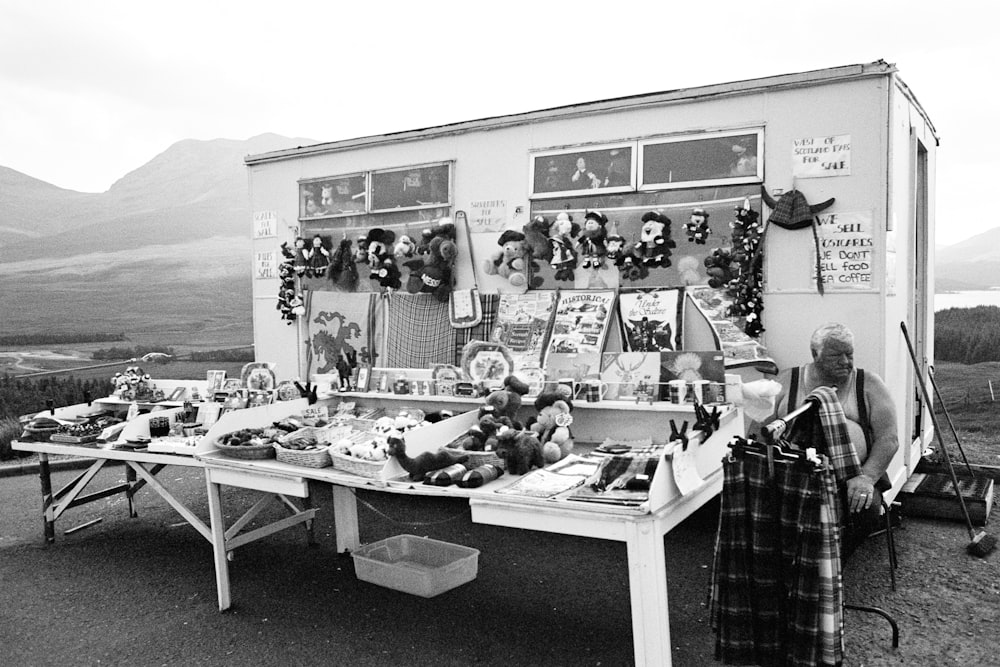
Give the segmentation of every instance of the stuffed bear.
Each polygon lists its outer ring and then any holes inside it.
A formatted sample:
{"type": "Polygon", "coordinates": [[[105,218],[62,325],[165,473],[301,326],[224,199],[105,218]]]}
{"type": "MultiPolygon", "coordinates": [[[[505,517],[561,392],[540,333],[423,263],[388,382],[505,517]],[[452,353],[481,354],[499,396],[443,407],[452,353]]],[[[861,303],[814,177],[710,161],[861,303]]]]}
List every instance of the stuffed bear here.
{"type": "Polygon", "coordinates": [[[393,254],[397,261],[404,262],[412,258],[416,254],[417,246],[416,242],[409,236],[404,234],[400,236],[393,249],[393,254]]]}
{"type": "Polygon", "coordinates": [[[715,248],[710,255],[705,257],[704,262],[708,276],[708,283],[710,287],[717,288],[721,288],[726,286],[737,277],[739,265],[730,249],[726,248],[715,248]]]}
{"type": "Polygon", "coordinates": [[[689,221],[685,223],[685,227],[688,237],[688,241],[701,245],[705,244],[709,235],[712,233],[708,223],[709,213],[705,210],[701,208],[694,208],[691,214],[689,221]]]}
{"type": "Polygon", "coordinates": [[[522,405],[522,397],[529,393],[531,387],[514,375],[509,375],[503,381],[503,385],[486,396],[484,407],[492,408],[497,418],[511,426],[519,429],[523,426],[517,421],[517,414],[522,405]]]}
{"type": "Polygon", "coordinates": [[[524,225],[523,230],[525,237],[524,242],[528,252],[529,257],[533,260],[549,261],[551,258],[552,248],[549,242],[549,231],[551,224],[544,216],[538,215],[524,225]]]}
{"type": "Polygon", "coordinates": [[[438,301],[447,302],[451,294],[453,283],[453,269],[457,254],[457,244],[445,235],[433,237],[428,245],[427,251],[422,258],[416,258],[407,262],[406,266],[410,269],[410,274],[407,284],[407,291],[414,293],[432,293],[438,301]]]}
{"type": "Polygon", "coordinates": [[[629,244],[623,249],[621,257],[618,263],[620,275],[623,280],[636,281],[644,279],[649,276],[649,267],[644,263],[642,254],[637,244],[629,244]]]}
{"type": "Polygon", "coordinates": [[[542,446],[543,457],[546,463],[553,463],[560,460],[566,456],[573,450],[574,442],[569,428],[572,423],[572,400],[563,392],[557,389],[542,392],[535,400],[534,405],[538,413],[536,419],[528,428],[537,435],[542,446]]]}
{"type": "Polygon", "coordinates": [[[585,269],[593,268],[598,269],[603,267],[605,262],[607,233],[606,228],[608,220],[604,214],[595,210],[588,210],[585,214],[583,228],[579,237],[579,252],[583,259],[581,267],[585,269]]]}
{"type": "Polygon", "coordinates": [[[454,242],[457,238],[455,225],[450,217],[444,217],[439,220],[436,226],[422,230],[421,238],[416,247],[416,253],[419,255],[425,255],[430,253],[430,247],[431,241],[435,238],[441,237],[454,242]]]}
{"type": "Polygon", "coordinates": [[[580,230],[579,224],[573,222],[571,216],[565,212],[560,212],[552,223],[549,229],[549,242],[551,249],[550,265],[555,272],[554,279],[562,281],[573,281],[575,277],[575,270],[578,259],[575,249],[575,240],[580,230]]]}
{"type": "Polygon", "coordinates": [[[528,249],[525,235],[515,230],[506,230],[499,236],[498,243],[500,249],[491,258],[483,263],[485,274],[490,275],[499,275],[507,280],[514,287],[526,287],[528,282],[526,271],[527,271],[528,249]]]}
{"type": "Polygon", "coordinates": [[[504,467],[507,472],[514,475],[524,475],[534,467],[541,468],[545,466],[545,460],[542,453],[542,446],[536,434],[530,431],[521,431],[513,429],[508,429],[497,436],[496,454],[504,463],[504,467]]]}
{"type": "Polygon", "coordinates": [[[497,435],[506,428],[523,429],[523,425],[517,420],[517,414],[522,404],[522,397],[530,391],[528,385],[512,374],[504,379],[502,387],[493,391],[486,396],[478,414],[478,424],[470,428],[466,435],[455,440],[449,447],[478,451],[495,449],[497,435]]]}
{"type": "Polygon", "coordinates": [[[643,214],[641,219],[640,240],[637,246],[638,251],[644,265],[651,268],[659,267],[664,268],[671,266],[670,256],[672,248],[676,248],[676,243],[672,240],[670,230],[671,221],[667,216],[653,211],[643,214]]]}

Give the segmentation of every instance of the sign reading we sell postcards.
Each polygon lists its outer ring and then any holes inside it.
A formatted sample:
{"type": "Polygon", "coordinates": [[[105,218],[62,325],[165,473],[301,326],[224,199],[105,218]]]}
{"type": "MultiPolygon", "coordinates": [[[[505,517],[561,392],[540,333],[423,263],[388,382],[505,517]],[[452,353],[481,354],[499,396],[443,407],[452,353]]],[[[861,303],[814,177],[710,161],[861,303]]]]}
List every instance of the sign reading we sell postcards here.
{"type": "Polygon", "coordinates": [[[816,277],[817,264],[822,275],[824,290],[841,290],[848,291],[872,289],[873,238],[872,227],[872,213],[868,212],[852,212],[818,215],[819,261],[813,263],[812,276],[814,281],[816,277]]]}
{"type": "Polygon", "coordinates": [[[851,135],[834,135],[828,136],[794,139],[792,150],[792,169],[794,177],[803,178],[809,178],[835,176],[846,176],[851,174],[851,135]]]}

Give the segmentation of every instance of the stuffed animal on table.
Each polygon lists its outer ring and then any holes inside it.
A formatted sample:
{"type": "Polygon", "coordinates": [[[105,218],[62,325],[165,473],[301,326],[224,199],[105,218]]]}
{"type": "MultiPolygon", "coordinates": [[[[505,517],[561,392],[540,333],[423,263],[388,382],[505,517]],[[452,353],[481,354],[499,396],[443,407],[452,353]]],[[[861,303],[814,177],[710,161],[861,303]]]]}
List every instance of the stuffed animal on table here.
{"type": "Polygon", "coordinates": [[[575,242],[580,230],[579,224],[573,222],[571,216],[565,212],[560,212],[549,228],[549,240],[551,251],[550,265],[555,272],[554,279],[561,281],[573,281],[575,277],[575,271],[578,261],[578,257],[575,248],[575,242]]]}
{"type": "Polygon", "coordinates": [[[318,234],[312,238],[311,246],[308,250],[308,266],[305,273],[309,277],[324,277],[331,260],[331,254],[325,246],[324,239],[318,234]]]}
{"type": "Polygon", "coordinates": [[[463,463],[469,460],[470,456],[458,450],[442,448],[435,451],[422,453],[412,458],[406,454],[406,447],[404,439],[396,436],[388,436],[387,441],[387,450],[390,457],[394,457],[400,465],[408,474],[411,481],[422,481],[429,472],[441,469],[456,463],[463,463]]]}
{"type": "Polygon", "coordinates": [[[637,248],[644,264],[651,268],[666,268],[671,266],[671,249],[676,247],[676,243],[671,236],[671,221],[667,216],[654,211],[649,211],[641,217],[640,238],[637,248]]]}
{"type": "Polygon", "coordinates": [[[498,275],[506,279],[513,287],[524,288],[528,286],[528,272],[529,250],[524,233],[513,230],[505,230],[500,236],[497,243],[500,247],[489,260],[485,260],[483,264],[484,272],[488,275],[498,275]]]}
{"type": "Polygon", "coordinates": [[[509,429],[498,435],[496,453],[504,463],[504,467],[507,472],[514,475],[522,475],[534,468],[541,468],[545,466],[545,460],[542,453],[542,445],[538,439],[537,434],[531,431],[521,431],[509,429]]]}
{"type": "Polygon", "coordinates": [[[553,463],[560,460],[569,454],[573,449],[574,443],[570,429],[572,422],[572,401],[565,391],[557,389],[542,392],[536,399],[534,404],[537,414],[534,421],[529,427],[531,431],[537,435],[542,447],[543,457],[546,463],[553,463]]]}
{"type": "Polygon", "coordinates": [[[598,269],[603,267],[607,253],[606,242],[608,234],[606,228],[608,221],[607,217],[599,211],[589,209],[585,214],[583,226],[578,239],[579,247],[579,253],[582,258],[581,269],[598,269]]]}
{"type": "Polygon", "coordinates": [[[342,355],[335,364],[339,379],[339,391],[350,391],[351,387],[351,379],[353,368],[346,356],[342,355]]]}
{"type": "Polygon", "coordinates": [[[522,397],[530,391],[528,385],[512,374],[504,379],[502,387],[489,393],[484,399],[484,405],[479,408],[478,423],[469,429],[466,435],[456,440],[448,446],[473,451],[490,451],[496,448],[497,437],[506,428],[523,429],[523,425],[517,421],[517,414],[522,404],[522,397]]]}
{"type": "Polygon", "coordinates": [[[693,242],[697,244],[704,245],[711,232],[708,221],[709,214],[704,208],[694,208],[688,221],[685,226],[689,242],[693,242]]]}

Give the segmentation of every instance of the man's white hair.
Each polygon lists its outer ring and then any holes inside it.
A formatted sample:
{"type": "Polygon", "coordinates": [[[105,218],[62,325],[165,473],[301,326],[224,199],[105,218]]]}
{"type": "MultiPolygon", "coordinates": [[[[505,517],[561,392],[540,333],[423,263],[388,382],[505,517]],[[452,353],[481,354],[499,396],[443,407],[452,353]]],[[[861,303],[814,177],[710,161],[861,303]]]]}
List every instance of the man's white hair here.
{"type": "Polygon", "coordinates": [[[850,329],[839,323],[831,322],[822,325],[813,332],[810,342],[810,348],[814,357],[819,355],[828,341],[834,340],[854,346],[854,336],[850,329]]]}

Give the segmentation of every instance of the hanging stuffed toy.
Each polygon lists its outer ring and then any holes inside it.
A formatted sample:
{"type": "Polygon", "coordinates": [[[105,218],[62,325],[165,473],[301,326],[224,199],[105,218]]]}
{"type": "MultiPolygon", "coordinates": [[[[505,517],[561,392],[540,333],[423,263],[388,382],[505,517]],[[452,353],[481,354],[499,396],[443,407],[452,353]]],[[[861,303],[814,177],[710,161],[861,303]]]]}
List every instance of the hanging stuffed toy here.
{"type": "Polygon", "coordinates": [[[278,267],[278,276],[280,281],[276,309],[281,313],[281,317],[288,325],[296,320],[298,315],[297,309],[303,302],[298,295],[296,287],[296,270],[297,252],[289,247],[287,241],[280,245],[283,260],[278,267]]]}
{"type": "Polygon", "coordinates": [[[528,285],[527,271],[528,251],[525,234],[515,230],[505,230],[500,236],[497,242],[501,248],[493,254],[491,258],[483,262],[484,272],[488,275],[498,275],[506,279],[512,286],[520,288],[528,285]]]}
{"type": "Polygon", "coordinates": [[[322,277],[326,274],[327,268],[330,263],[330,251],[325,247],[323,238],[318,234],[313,237],[311,248],[307,249],[308,255],[308,266],[306,272],[307,277],[322,277]]]}
{"type": "Polygon", "coordinates": [[[711,232],[708,222],[709,214],[705,209],[699,208],[694,208],[691,214],[689,221],[685,223],[685,227],[688,237],[688,241],[701,245],[705,244],[711,232]]]}
{"type": "Polygon", "coordinates": [[[581,266],[584,269],[599,269],[604,266],[607,250],[606,246],[607,234],[606,226],[609,219],[600,211],[588,210],[585,214],[583,228],[579,237],[579,253],[583,259],[581,266]]]}
{"type": "Polygon", "coordinates": [[[369,278],[376,281],[385,276],[387,268],[386,260],[393,261],[392,250],[396,235],[392,231],[376,228],[369,230],[365,238],[365,249],[367,254],[366,263],[370,266],[369,278]]]}
{"type": "Polygon", "coordinates": [[[565,212],[560,212],[550,226],[548,235],[551,251],[550,265],[555,272],[554,279],[561,281],[573,281],[575,277],[574,271],[577,266],[578,257],[574,249],[575,239],[580,230],[579,225],[573,222],[571,216],[565,212]]]}
{"type": "Polygon", "coordinates": [[[352,292],[356,289],[359,277],[352,250],[352,241],[345,236],[340,242],[337,249],[332,254],[330,263],[327,269],[327,278],[343,291],[352,292]]]}
{"type": "Polygon", "coordinates": [[[309,267],[309,258],[310,252],[306,245],[306,240],[302,237],[297,237],[294,242],[294,247],[293,262],[295,273],[300,277],[304,275],[309,267]]]}
{"type": "Polygon", "coordinates": [[[654,211],[649,211],[641,217],[640,238],[636,248],[644,266],[648,268],[666,268],[671,266],[671,249],[676,247],[676,243],[671,237],[671,220],[666,216],[654,211]]]}
{"type": "Polygon", "coordinates": [[[633,282],[648,278],[649,274],[649,267],[644,261],[644,257],[640,249],[640,244],[636,243],[626,244],[618,261],[619,271],[621,279],[633,282]]]}

